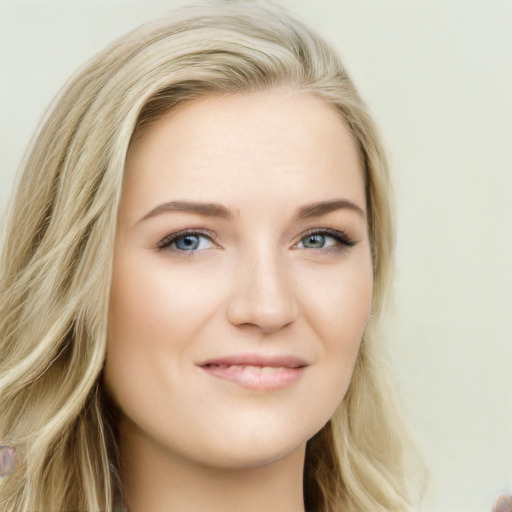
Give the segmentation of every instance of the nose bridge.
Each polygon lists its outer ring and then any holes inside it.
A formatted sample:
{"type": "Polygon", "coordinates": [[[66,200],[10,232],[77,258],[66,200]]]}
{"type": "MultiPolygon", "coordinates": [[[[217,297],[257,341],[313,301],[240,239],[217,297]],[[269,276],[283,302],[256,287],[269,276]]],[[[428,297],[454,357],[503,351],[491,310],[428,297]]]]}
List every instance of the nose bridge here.
{"type": "Polygon", "coordinates": [[[235,278],[236,285],[228,309],[229,320],[235,325],[250,324],[257,326],[264,332],[272,332],[294,321],[298,312],[298,308],[289,271],[283,257],[276,248],[267,243],[248,249],[238,263],[235,278]]]}

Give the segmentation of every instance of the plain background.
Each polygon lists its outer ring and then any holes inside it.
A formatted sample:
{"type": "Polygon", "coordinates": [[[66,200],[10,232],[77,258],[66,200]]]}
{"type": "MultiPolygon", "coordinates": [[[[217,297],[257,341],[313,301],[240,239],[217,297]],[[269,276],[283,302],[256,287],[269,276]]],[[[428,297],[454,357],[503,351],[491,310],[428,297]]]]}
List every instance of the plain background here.
{"type": "MultiPolygon", "coordinates": [[[[442,512],[489,512],[497,493],[512,493],[512,7],[512,1],[312,0],[279,0],[309,22],[335,44],[362,95],[372,110],[389,153],[396,192],[398,245],[396,287],[387,330],[405,409],[425,452],[432,474],[432,486],[423,509],[442,512]]],[[[24,150],[49,101],[77,68],[111,40],[144,21],[163,14],[186,1],[0,0],[0,208],[3,212],[24,150]]]]}

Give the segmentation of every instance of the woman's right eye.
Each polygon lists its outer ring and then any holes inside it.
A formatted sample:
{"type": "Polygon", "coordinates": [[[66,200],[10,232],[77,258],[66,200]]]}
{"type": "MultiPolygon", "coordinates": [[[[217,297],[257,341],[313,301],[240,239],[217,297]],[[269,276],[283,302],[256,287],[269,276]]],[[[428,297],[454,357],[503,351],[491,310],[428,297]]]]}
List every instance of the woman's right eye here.
{"type": "Polygon", "coordinates": [[[158,244],[158,249],[161,250],[169,248],[172,250],[184,252],[195,252],[216,247],[217,247],[213,241],[211,235],[206,235],[201,232],[189,231],[187,232],[182,232],[169,235],[162,239],[158,244]]]}

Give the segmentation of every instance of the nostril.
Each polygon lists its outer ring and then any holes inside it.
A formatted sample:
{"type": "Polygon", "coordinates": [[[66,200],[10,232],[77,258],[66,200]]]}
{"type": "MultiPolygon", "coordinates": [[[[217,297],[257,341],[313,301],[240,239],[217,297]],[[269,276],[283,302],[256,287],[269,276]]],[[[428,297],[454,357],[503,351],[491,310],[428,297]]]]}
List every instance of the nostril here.
{"type": "Polygon", "coordinates": [[[289,298],[285,298],[281,301],[255,301],[248,297],[239,296],[233,299],[228,306],[227,313],[230,323],[239,327],[252,328],[256,328],[263,333],[272,333],[294,322],[297,316],[297,307],[289,298]]]}
{"type": "Polygon", "coordinates": [[[230,323],[240,328],[248,329],[257,328],[260,334],[271,334],[294,322],[298,315],[298,306],[292,281],[284,265],[275,259],[270,261],[271,256],[254,251],[249,258],[242,259],[238,270],[236,282],[230,291],[227,307],[227,317],[230,323]]]}

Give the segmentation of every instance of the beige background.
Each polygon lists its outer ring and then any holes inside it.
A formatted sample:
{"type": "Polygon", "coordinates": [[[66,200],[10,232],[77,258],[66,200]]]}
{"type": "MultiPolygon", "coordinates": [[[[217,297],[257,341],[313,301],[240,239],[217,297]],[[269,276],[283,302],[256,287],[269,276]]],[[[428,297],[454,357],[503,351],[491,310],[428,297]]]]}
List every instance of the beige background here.
{"type": "MultiPolygon", "coordinates": [[[[391,158],[396,187],[398,224],[397,279],[393,311],[389,315],[388,329],[403,400],[431,467],[433,488],[424,505],[425,511],[454,512],[489,511],[496,494],[512,490],[512,1],[483,1],[301,0],[280,1],[311,22],[338,47],[351,74],[379,124],[391,158]]],[[[144,21],[165,12],[184,1],[0,0],[0,209],[4,209],[21,156],[47,104],[71,73],[82,63],[112,39],[144,21]]]]}

